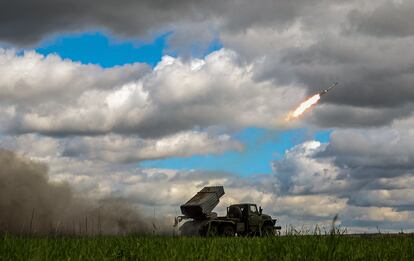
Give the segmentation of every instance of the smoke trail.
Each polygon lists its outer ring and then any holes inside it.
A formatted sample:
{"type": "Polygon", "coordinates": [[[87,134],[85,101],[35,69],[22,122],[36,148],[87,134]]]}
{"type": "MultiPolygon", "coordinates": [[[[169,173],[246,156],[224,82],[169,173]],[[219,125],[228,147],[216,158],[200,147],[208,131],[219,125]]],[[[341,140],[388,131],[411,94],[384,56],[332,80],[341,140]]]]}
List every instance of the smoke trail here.
{"type": "Polygon", "coordinates": [[[22,157],[10,151],[0,149],[0,233],[5,232],[19,234],[35,233],[42,234],[79,234],[83,235],[141,233],[150,232],[150,222],[142,218],[140,214],[125,200],[112,198],[96,202],[84,197],[76,197],[67,183],[55,184],[48,181],[48,170],[47,166],[22,157]]]}
{"type": "Polygon", "coordinates": [[[289,120],[295,119],[302,115],[310,108],[314,105],[320,100],[321,96],[320,94],[316,94],[314,95],[303,102],[293,111],[289,113],[285,119],[287,121],[291,121],[289,120]]]}

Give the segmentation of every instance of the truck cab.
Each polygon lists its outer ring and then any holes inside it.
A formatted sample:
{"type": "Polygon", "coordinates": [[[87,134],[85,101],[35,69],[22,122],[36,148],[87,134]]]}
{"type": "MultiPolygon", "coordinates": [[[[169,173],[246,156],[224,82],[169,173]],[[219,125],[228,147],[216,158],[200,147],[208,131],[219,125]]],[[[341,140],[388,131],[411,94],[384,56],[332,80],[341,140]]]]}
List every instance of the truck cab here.
{"type": "Polygon", "coordinates": [[[256,204],[248,203],[243,203],[241,204],[236,204],[232,205],[227,208],[227,219],[236,219],[236,230],[238,234],[245,234],[260,235],[265,232],[268,233],[273,233],[274,227],[276,220],[272,220],[270,216],[262,213],[262,208],[260,207],[258,208],[256,204]]]}

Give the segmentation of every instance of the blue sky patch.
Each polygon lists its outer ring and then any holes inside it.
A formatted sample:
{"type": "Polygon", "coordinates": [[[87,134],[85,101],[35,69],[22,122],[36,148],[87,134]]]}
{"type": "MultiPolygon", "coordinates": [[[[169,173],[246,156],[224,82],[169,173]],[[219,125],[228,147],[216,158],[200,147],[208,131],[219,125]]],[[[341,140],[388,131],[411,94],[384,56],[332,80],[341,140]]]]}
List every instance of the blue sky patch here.
{"type": "Polygon", "coordinates": [[[280,131],[268,130],[257,128],[246,128],[233,136],[245,145],[245,150],[242,152],[231,151],[216,155],[200,155],[184,158],[173,158],[147,161],[140,163],[140,167],[152,168],[183,169],[196,169],[210,171],[221,171],[239,174],[242,176],[247,176],[257,174],[267,174],[271,173],[271,162],[275,160],[279,160],[283,158],[285,151],[307,140],[315,139],[324,143],[328,141],[331,131],[323,131],[313,132],[308,129],[299,129],[287,131],[280,131]]]}
{"type": "Polygon", "coordinates": [[[57,54],[61,57],[86,64],[90,63],[94,64],[98,64],[105,68],[137,62],[146,63],[154,67],[160,61],[166,48],[166,43],[169,33],[163,34],[148,42],[131,41],[131,40],[122,41],[104,34],[97,32],[92,32],[88,33],[63,35],[45,42],[35,50],[38,52],[45,55],[53,53],[57,54]]]}
{"type": "MultiPolygon", "coordinates": [[[[168,45],[168,39],[174,32],[169,32],[159,35],[149,41],[129,40],[120,40],[112,36],[98,32],[87,32],[89,33],[59,35],[41,43],[39,47],[35,49],[38,53],[45,55],[52,54],[56,54],[63,58],[68,59],[86,64],[97,64],[105,68],[137,62],[146,63],[153,67],[160,61],[163,55],[167,54],[176,57],[180,54],[170,49],[168,45]]],[[[209,43],[206,49],[200,52],[200,48],[196,43],[191,46],[190,54],[194,57],[200,58],[214,51],[221,49],[222,45],[218,37],[209,43]]]]}

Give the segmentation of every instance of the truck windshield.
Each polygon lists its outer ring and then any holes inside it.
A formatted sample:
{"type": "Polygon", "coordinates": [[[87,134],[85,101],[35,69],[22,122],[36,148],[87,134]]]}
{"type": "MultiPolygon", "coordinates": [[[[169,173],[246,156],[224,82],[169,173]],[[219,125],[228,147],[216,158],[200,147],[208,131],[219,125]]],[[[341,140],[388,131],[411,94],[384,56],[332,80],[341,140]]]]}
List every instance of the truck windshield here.
{"type": "Polygon", "coordinates": [[[257,207],[254,205],[250,205],[250,212],[257,213],[257,207]]]}

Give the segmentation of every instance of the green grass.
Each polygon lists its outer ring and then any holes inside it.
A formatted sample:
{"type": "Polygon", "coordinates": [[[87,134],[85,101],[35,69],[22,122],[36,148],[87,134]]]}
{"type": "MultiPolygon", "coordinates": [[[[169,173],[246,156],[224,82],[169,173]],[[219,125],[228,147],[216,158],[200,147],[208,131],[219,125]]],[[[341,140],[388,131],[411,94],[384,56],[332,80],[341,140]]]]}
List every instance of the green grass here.
{"type": "Polygon", "coordinates": [[[267,238],[197,238],[175,237],[113,236],[81,237],[58,237],[54,238],[40,237],[20,237],[7,235],[0,237],[0,260],[148,260],[414,260],[414,236],[400,236],[392,237],[386,236],[364,237],[336,236],[290,236],[267,238]]]}

